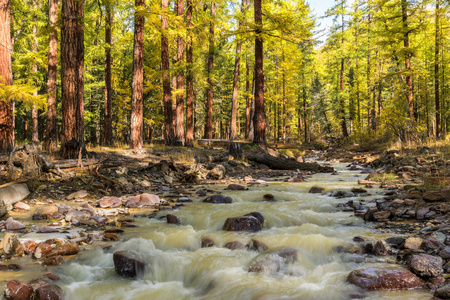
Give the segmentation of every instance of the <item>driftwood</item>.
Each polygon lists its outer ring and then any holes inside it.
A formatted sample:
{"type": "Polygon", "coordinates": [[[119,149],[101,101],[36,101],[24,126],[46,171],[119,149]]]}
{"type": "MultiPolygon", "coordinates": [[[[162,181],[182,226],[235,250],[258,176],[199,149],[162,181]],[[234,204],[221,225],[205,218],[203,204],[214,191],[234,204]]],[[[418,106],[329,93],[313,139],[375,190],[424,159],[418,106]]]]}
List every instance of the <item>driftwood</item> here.
{"type": "Polygon", "coordinates": [[[272,169],[281,170],[293,170],[312,171],[322,173],[330,173],[334,172],[334,168],[330,167],[321,166],[316,163],[302,163],[297,161],[293,158],[276,157],[266,153],[260,152],[252,152],[247,155],[247,159],[258,163],[266,165],[272,169]]]}

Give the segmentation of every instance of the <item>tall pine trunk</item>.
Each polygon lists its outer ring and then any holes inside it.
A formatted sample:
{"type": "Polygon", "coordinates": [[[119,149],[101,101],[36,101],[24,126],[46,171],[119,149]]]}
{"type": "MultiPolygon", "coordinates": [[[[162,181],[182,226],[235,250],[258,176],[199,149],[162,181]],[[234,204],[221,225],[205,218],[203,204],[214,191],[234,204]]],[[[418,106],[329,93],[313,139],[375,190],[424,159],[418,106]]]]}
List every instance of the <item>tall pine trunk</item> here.
{"type": "Polygon", "coordinates": [[[139,11],[145,9],[145,0],[135,0],[135,17],[134,40],[133,68],[132,89],[131,118],[131,130],[130,149],[142,149],[143,145],[143,76],[144,78],[143,69],[143,56],[144,32],[145,16],[139,15],[139,11]]]}
{"type": "Polygon", "coordinates": [[[440,14],[439,10],[440,0],[436,0],[435,13],[435,62],[434,60],[435,67],[435,74],[434,78],[435,84],[435,127],[436,127],[435,131],[435,135],[438,140],[441,136],[441,131],[440,108],[440,92],[439,69],[439,65],[440,43],[440,29],[439,31],[440,14]]]}
{"type": "Polygon", "coordinates": [[[214,1],[211,5],[211,21],[209,31],[209,45],[207,69],[207,82],[206,105],[206,110],[205,129],[204,138],[208,139],[212,139],[214,134],[213,121],[213,88],[212,71],[214,64],[214,54],[215,50],[214,41],[214,33],[215,29],[214,25],[215,11],[215,5],[214,1]]]}
{"type": "MultiPolygon", "coordinates": [[[[177,144],[183,145],[185,144],[184,123],[184,93],[178,93],[176,97],[176,127],[175,131],[176,139],[177,144]]],[[[182,65],[184,57],[184,52],[185,42],[183,37],[180,34],[177,38],[177,63],[182,65]]],[[[177,88],[179,90],[184,90],[185,81],[183,68],[179,68],[178,73],[176,76],[177,88]]],[[[177,15],[181,18],[184,14],[184,0],[177,0],[177,15]]]]}
{"type": "Polygon", "coordinates": [[[263,49],[262,26],[262,13],[261,0],[254,0],[254,18],[256,27],[255,34],[256,32],[255,41],[255,92],[254,94],[255,110],[253,122],[254,122],[254,133],[253,142],[256,144],[266,145],[265,128],[265,121],[264,92],[264,84],[263,61],[263,49]]]}
{"type": "MultiPolygon", "coordinates": [[[[39,141],[38,126],[38,109],[36,104],[33,104],[32,111],[32,141],[33,145],[38,145],[39,141]]],[[[37,0],[34,0],[34,10],[33,23],[34,21],[33,28],[33,39],[32,50],[34,54],[37,54],[38,49],[37,40],[37,8],[38,10],[37,4],[37,0]]],[[[32,73],[36,76],[38,70],[38,66],[36,61],[33,65],[32,73]]],[[[35,96],[39,95],[37,89],[36,89],[33,94],[35,96]]]]}
{"type": "Polygon", "coordinates": [[[283,142],[285,145],[286,141],[286,83],[285,64],[285,58],[284,47],[282,47],[282,59],[283,63],[282,68],[282,91],[283,95],[282,106],[282,128],[283,142]]]}
{"type": "Polygon", "coordinates": [[[49,40],[48,65],[47,93],[48,94],[47,103],[47,116],[46,139],[45,148],[50,152],[55,152],[57,149],[57,134],[56,111],[56,96],[57,88],[56,90],[57,76],[57,59],[58,41],[57,30],[58,8],[58,0],[50,0],[49,17],[49,29],[50,27],[49,40]]]}
{"type": "Polygon", "coordinates": [[[175,136],[173,120],[173,112],[171,94],[170,78],[169,67],[170,62],[169,59],[169,46],[167,34],[168,26],[168,18],[163,14],[167,13],[168,0],[161,0],[161,7],[163,15],[161,17],[161,26],[162,30],[161,41],[161,56],[163,76],[162,80],[163,88],[164,117],[165,131],[165,145],[173,145],[174,143],[175,136]]]}
{"type": "Polygon", "coordinates": [[[112,19],[111,4],[108,0],[106,4],[105,25],[105,89],[104,117],[104,134],[103,132],[104,139],[103,144],[109,146],[113,145],[112,126],[112,84],[111,80],[112,76],[111,71],[111,59],[112,37],[112,19]]]}
{"type": "MultiPolygon", "coordinates": [[[[0,47],[0,77],[2,81],[2,84],[8,85],[12,85],[13,81],[11,61],[11,54],[12,48],[10,30],[10,0],[0,0],[0,43],[3,47],[0,47]]],[[[11,151],[14,146],[14,118],[13,111],[14,103],[0,99],[0,152],[4,152],[11,151]]]]}
{"type": "Polygon", "coordinates": [[[194,147],[194,127],[193,104],[194,93],[193,84],[193,75],[192,66],[193,60],[192,37],[192,32],[193,28],[192,23],[192,0],[187,0],[186,4],[187,8],[186,17],[188,35],[187,33],[186,56],[186,62],[187,66],[186,71],[186,138],[185,145],[188,147],[194,147]]]}
{"type": "Polygon", "coordinates": [[[250,124],[251,123],[250,114],[251,105],[250,94],[250,68],[249,64],[248,57],[246,57],[246,110],[245,114],[246,118],[245,139],[249,139],[250,124]]]}
{"type": "Polygon", "coordinates": [[[414,114],[413,91],[413,87],[411,69],[411,53],[409,47],[410,44],[409,39],[408,18],[407,5],[407,0],[401,0],[402,16],[402,23],[404,31],[404,36],[405,58],[406,77],[407,91],[407,98],[408,110],[410,121],[414,121],[415,117],[414,114]]]}
{"type": "MultiPolygon", "coordinates": [[[[348,137],[349,136],[347,128],[345,112],[345,100],[343,95],[344,89],[344,65],[345,61],[343,57],[341,60],[340,77],[340,89],[341,93],[340,98],[340,106],[341,122],[342,132],[344,137],[348,137]]],[[[342,37],[342,48],[344,45],[344,30],[345,26],[344,19],[344,14],[342,14],[342,23],[341,27],[342,37]]],[[[344,4],[344,2],[342,2],[342,7],[344,4]]],[[[344,8],[343,6],[342,9],[344,8]]]]}
{"type": "Polygon", "coordinates": [[[84,102],[82,98],[84,87],[83,76],[80,72],[83,72],[84,52],[84,46],[79,44],[84,40],[79,35],[83,36],[82,13],[84,4],[84,0],[64,0],[62,3],[62,10],[61,14],[62,18],[61,35],[61,66],[62,106],[62,127],[61,142],[62,154],[64,158],[76,158],[80,150],[84,148],[84,123],[82,111],[84,111],[84,102]]]}

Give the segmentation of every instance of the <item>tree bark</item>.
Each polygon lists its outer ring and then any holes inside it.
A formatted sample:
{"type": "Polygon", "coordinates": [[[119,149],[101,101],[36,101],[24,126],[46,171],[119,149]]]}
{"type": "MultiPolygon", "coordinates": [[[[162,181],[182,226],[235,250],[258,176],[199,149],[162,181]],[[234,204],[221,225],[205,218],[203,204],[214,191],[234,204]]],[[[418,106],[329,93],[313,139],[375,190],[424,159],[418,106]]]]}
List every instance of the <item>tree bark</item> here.
{"type": "MultiPolygon", "coordinates": [[[[347,128],[345,112],[345,103],[343,95],[344,89],[344,65],[345,61],[343,57],[341,61],[340,78],[340,89],[341,93],[340,98],[340,106],[341,122],[342,132],[344,137],[348,137],[349,136],[347,128]]],[[[344,41],[345,43],[344,36],[344,32],[345,26],[344,19],[344,15],[342,12],[342,23],[341,27],[342,37],[342,48],[344,45],[344,41]]],[[[344,2],[342,2],[342,7],[344,4],[344,2]]],[[[341,8],[344,9],[344,7],[341,8]]]]}
{"type": "MultiPolygon", "coordinates": [[[[38,145],[39,141],[38,126],[38,109],[36,104],[33,104],[32,111],[32,142],[34,145],[38,145]]],[[[37,4],[37,0],[34,0],[34,10],[33,23],[34,21],[33,28],[33,39],[32,50],[34,54],[37,54],[38,47],[37,42],[37,8],[38,10],[37,4]]],[[[37,74],[38,68],[37,62],[36,61],[33,65],[32,72],[35,76],[37,74]]],[[[39,95],[37,89],[36,90],[33,94],[35,96],[39,95]]],[[[37,85],[35,82],[36,86],[37,87],[37,85]]]]}
{"type": "Polygon", "coordinates": [[[104,117],[104,134],[103,132],[104,139],[103,143],[107,146],[113,145],[112,126],[112,84],[111,80],[112,76],[111,71],[111,59],[112,37],[112,14],[111,10],[112,8],[111,4],[108,0],[106,4],[105,25],[105,89],[104,117]]]}
{"type": "Polygon", "coordinates": [[[62,154],[64,158],[76,158],[80,150],[84,145],[84,139],[81,133],[83,120],[81,112],[83,108],[80,102],[80,96],[84,84],[79,82],[83,75],[78,73],[83,70],[80,60],[83,53],[78,53],[83,50],[84,45],[79,45],[82,40],[78,35],[82,34],[83,26],[78,24],[83,22],[80,10],[83,11],[84,0],[64,0],[62,3],[62,10],[61,14],[62,18],[61,35],[61,70],[62,102],[62,123],[61,146],[62,154]]]}
{"type": "Polygon", "coordinates": [[[251,103],[250,96],[250,68],[249,64],[248,57],[246,57],[246,123],[245,136],[247,140],[249,137],[250,125],[251,121],[250,116],[251,103]]]}
{"type": "Polygon", "coordinates": [[[405,65],[407,76],[406,74],[407,94],[407,100],[409,116],[411,123],[415,120],[414,112],[413,93],[413,87],[411,71],[411,53],[409,47],[409,38],[408,19],[407,4],[407,0],[401,0],[402,16],[402,23],[404,31],[404,36],[405,58],[405,65]]]}
{"type": "Polygon", "coordinates": [[[55,152],[57,149],[57,135],[56,112],[56,96],[57,88],[56,90],[57,76],[57,59],[58,43],[57,30],[58,8],[58,0],[50,0],[49,17],[49,29],[50,27],[49,40],[48,66],[47,95],[48,93],[47,104],[47,116],[46,139],[45,148],[50,152],[55,152]]]}
{"type": "Polygon", "coordinates": [[[255,34],[255,91],[254,96],[255,108],[255,112],[253,121],[254,123],[254,135],[253,142],[257,144],[266,145],[265,128],[265,122],[264,91],[264,84],[263,61],[263,49],[262,26],[262,13],[261,0],[254,0],[254,18],[256,27],[255,34]]]}
{"type": "Polygon", "coordinates": [[[212,139],[214,134],[213,121],[213,88],[212,71],[214,64],[214,54],[215,50],[214,41],[214,33],[215,29],[214,25],[215,11],[215,5],[214,1],[211,5],[211,20],[209,32],[209,50],[207,68],[207,86],[206,105],[206,110],[205,129],[204,138],[208,139],[212,139]]]}
{"type": "Polygon", "coordinates": [[[439,31],[440,14],[439,10],[440,0],[436,0],[435,9],[435,60],[434,65],[435,63],[435,74],[434,78],[435,84],[435,135],[438,140],[441,136],[441,130],[440,109],[440,92],[439,69],[439,65],[440,43],[440,29],[439,31]]]}
{"type": "MultiPolygon", "coordinates": [[[[176,128],[175,126],[176,143],[181,145],[185,145],[184,122],[184,93],[178,93],[176,97],[176,128]]],[[[184,50],[185,42],[183,37],[180,34],[177,38],[177,63],[182,64],[184,57],[184,50]]],[[[178,73],[176,77],[177,86],[177,90],[184,90],[184,82],[185,84],[184,72],[182,68],[179,68],[178,73]]],[[[177,15],[181,18],[184,14],[184,0],[177,0],[177,15]]]]}
{"type": "Polygon", "coordinates": [[[132,91],[131,116],[131,130],[130,149],[143,149],[143,80],[144,76],[143,69],[143,57],[144,33],[145,17],[137,14],[145,8],[145,0],[135,0],[135,17],[134,40],[133,68],[132,91]]]}
{"type": "Polygon", "coordinates": [[[165,15],[168,5],[168,0],[161,0],[161,7],[163,14],[161,17],[161,26],[162,30],[161,41],[161,56],[163,76],[162,80],[163,88],[164,117],[165,131],[165,145],[173,145],[174,143],[175,135],[173,122],[173,118],[170,80],[169,67],[170,62],[169,59],[169,47],[167,34],[168,26],[168,20],[165,15]]]}
{"type": "Polygon", "coordinates": [[[192,0],[187,0],[186,4],[187,8],[186,17],[188,35],[187,33],[186,56],[186,62],[187,66],[186,75],[186,138],[185,145],[188,147],[194,147],[194,129],[193,106],[194,91],[193,86],[193,75],[192,66],[193,60],[192,37],[193,26],[192,23],[192,0]]]}
{"type": "MultiPolygon", "coordinates": [[[[12,85],[13,81],[11,61],[11,53],[12,49],[11,45],[10,24],[10,0],[0,0],[0,43],[3,47],[0,47],[0,80],[1,84],[12,85]]],[[[12,101],[5,101],[5,99],[0,99],[0,152],[7,152],[12,150],[14,146],[13,103],[12,101]]]]}
{"type": "Polygon", "coordinates": [[[325,173],[330,173],[335,170],[331,167],[323,167],[316,163],[301,163],[297,161],[293,158],[288,158],[276,157],[264,152],[252,152],[247,155],[247,159],[258,163],[268,165],[271,169],[284,170],[296,170],[311,171],[325,173]]]}
{"type": "Polygon", "coordinates": [[[85,144],[84,123],[84,4],[85,0],[77,0],[77,21],[76,25],[77,37],[77,58],[78,80],[77,86],[78,96],[77,94],[78,99],[77,118],[78,127],[77,129],[78,139],[80,146],[84,151],[85,144]]]}
{"type": "Polygon", "coordinates": [[[282,59],[283,63],[282,70],[283,74],[282,75],[282,91],[283,95],[282,106],[282,128],[283,142],[285,145],[286,141],[286,84],[285,63],[285,58],[284,47],[282,47],[282,59]]]}

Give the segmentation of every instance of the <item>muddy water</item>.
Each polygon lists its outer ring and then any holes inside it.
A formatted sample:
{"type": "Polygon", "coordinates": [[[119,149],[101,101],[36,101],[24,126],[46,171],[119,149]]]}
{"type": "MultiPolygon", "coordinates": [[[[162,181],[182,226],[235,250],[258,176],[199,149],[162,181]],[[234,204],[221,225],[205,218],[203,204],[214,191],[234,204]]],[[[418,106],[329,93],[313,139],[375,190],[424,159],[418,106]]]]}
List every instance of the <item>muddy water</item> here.
{"type": "MultiPolygon", "coordinates": [[[[173,213],[181,219],[182,225],[170,225],[159,219],[136,218],[139,228],[131,228],[122,236],[123,242],[114,244],[109,250],[98,249],[85,252],[69,264],[52,270],[62,278],[60,284],[70,299],[256,299],[349,299],[358,292],[357,288],[344,282],[349,272],[362,266],[387,264],[391,258],[384,258],[381,262],[374,258],[368,258],[363,262],[351,255],[333,253],[333,246],[350,245],[354,236],[384,238],[349,212],[336,211],[336,205],[343,201],[326,195],[308,194],[308,189],[315,184],[329,189],[351,189],[357,180],[366,176],[353,172],[345,171],[343,165],[339,165],[340,172],[338,176],[326,174],[314,175],[303,183],[272,183],[250,187],[249,191],[223,191],[223,187],[215,186],[210,187],[234,198],[233,204],[218,205],[201,203],[191,203],[173,213]],[[245,244],[252,239],[260,240],[270,247],[298,247],[298,261],[289,266],[289,275],[277,274],[257,274],[248,272],[249,264],[259,253],[245,250],[229,250],[222,247],[229,241],[239,241],[245,244]],[[135,280],[122,278],[115,273],[112,256],[117,250],[134,250],[151,263],[150,272],[135,280]],[[226,218],[238,216],[255,211],[262,213],[266,219],[264,229],[257,233],[223,232],[222,227],[226,218]],[[201,248],[201,237],[207,237],[215,240],[216,246],[211,248],[201,248]],[[261,202],[265,193],[272,193],[278,201],[273,203],[261,202]]],[[[412,291],[366,293],[367,299],[430,299],[430,293],[424,290],[412,291]]],[[[372,190],[369,197],[354,197],[353,201],[374,199],[382,191],[372,190]]],[[[160,216],[167,214],[161,211],[160,216]]]]}

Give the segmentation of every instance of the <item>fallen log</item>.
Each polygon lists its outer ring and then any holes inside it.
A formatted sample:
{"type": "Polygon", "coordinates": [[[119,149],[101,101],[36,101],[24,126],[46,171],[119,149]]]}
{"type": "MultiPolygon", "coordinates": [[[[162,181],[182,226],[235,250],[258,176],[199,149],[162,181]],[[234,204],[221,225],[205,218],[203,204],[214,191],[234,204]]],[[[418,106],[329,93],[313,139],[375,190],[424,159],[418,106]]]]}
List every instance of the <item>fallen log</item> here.
{"type": "Polygon", "coordinates": [[[303,163],[299,162],[293,158],[275,157],[269,154],[260,152],[253,152],[248,154],[247,155],[247,159],[258,163],[266,165],[272,169],[281,170],[293,170],[312,171],[320,173],[330,173],[334,172],[334,167],[322,166],[316,163],[303,163]]]}

